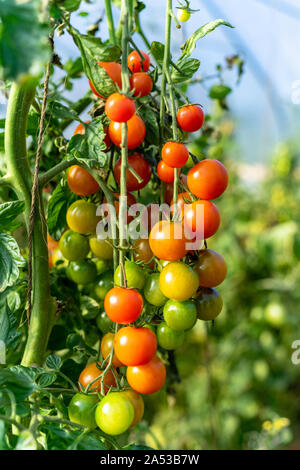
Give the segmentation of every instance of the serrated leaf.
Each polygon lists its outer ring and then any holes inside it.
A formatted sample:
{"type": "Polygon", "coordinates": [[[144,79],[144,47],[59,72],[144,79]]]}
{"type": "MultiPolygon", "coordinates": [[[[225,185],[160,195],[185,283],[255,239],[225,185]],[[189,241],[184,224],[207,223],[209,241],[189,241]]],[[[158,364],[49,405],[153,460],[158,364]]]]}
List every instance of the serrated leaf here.
{"type": "Polygon", "coordinates": [[[234,27],[228,22],[222,19],[218,19],[216,20],[208,23],[201,27],[192,34],[185,42],[181,47],[183,56],[190,56],[193,50],[195,49],[197,41],[216,29],[218,27],[222,25],[232,28],[234,27]]]}
{"type": "Polygon", "coordinates": [[[57,378],[57,375],[55,374],[47,373],[43,373],[38,382],[38,385],[43,388],[48,387],[52,384],[54,383],[57,378]]]}
{"type": "Polygon", "coordinates": [[[10,224],[15,220],[17,216],[23,212],[25,208],[25,203],[22,201],[9,201],[11,202],[7,202],[0,204],[0,230],[9,230],[10,228],[10,224]]]}
{"type": "Polygon", "coordinates": [[[6,287],[11,286],[15,283],[19,276],[19,268],[24,265],[25,262],[23,257],[21,255],[19,247],[15,239],[10,235],[3,232],[0,236],[0,292],[4,291],[6,287]]]}
{"type": "Polygon", "coordinates": [[[75,111],[59,102],[60,101],[53,101],[49,103],[49,110],[51,111],[51,115],[56,118],[61,119],[75,119],[77,118],[77,114],[75,111]]]}
{"type": "Polygon", "coordinates": [[[199,69],[200,63],[199,59],[187,58],[181,57],[176,64],[177,68],[181,70],[181,74],[177,69],[173,68],[172,70],[171,77],[173,83],[178,83],[191,79],[195,73],[199,69]]]}
{"type": "Polygon", "coordinates": [[[75,201],[77,200],[77,196],[73,193],[72,193],[67,185],[63,186],[59,184],[53,192],[48,205],[48,214],[47,219],[48,231],[52,238],[59,240],[66,226],[66,215],[68,207],[75,201]]]}
{"type": "Polygon", "coordinates": [[[55,355],[51,355],[47,357],[45,363],[48,368],[51,369],[59,370],[62,365],[62,360],[59,356],[55,355]]]}
{"type": "Polygon", "coordinates": [[[36,388],[35,382],[29,377],[12,370],[6,369],[0,369],[0,389],[7,389],[13,393],[15,397],[16,401],[22,401],[26,398],[33,393],[36,388]]]}

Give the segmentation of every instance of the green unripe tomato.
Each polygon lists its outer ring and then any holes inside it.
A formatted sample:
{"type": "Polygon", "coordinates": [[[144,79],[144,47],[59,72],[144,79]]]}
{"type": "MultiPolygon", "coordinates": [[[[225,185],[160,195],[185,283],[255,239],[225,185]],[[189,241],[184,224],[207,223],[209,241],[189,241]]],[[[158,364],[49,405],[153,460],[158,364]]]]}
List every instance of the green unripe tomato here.
{"type": "Polygon", "coordinates": [[[98,275],[102,274],[107,271],[111,268],[111,266],[108,260],[100,259],[98,259],[94,260],[95,264],[96,264],[97,270],[98,275]]]}
{"type": "Polygon", "coordinates": [[[114,281],[113,278],[113,272],[111,271],[107,271],[102,274],[101,274],[97,280],[95,288],[95,294],[99,300],[104,300],[105,296],[109,290],[113,288],[114,281]]]}
{"type": "Polygon", "coordinates": [[[100,331],[104,334],[105,334],[111,331],[114,324],[114,323],[107,315],[105,311],[103,311],[97,316],[96,321],[98,327],[100,331]]]}
{"type": "Polygon", "coordinates": [[[184,336],[185,336],[183,331],[177,331],[172,329],[164,322],[163,322],[158,326],[157,330],[157,334],[158,344],[163,348],[167,350],[172,350],[176,349],[181,346],[184,340],[184,336]]]}
{"type": "Polygon", "coordinates": [[[159,307],[160,306],[164,305],[168,299],[164,296],[159,287],[159,282],[160,274],[158,273],[152,273],[148,278],[144,287],[144,291],[143,291],[145,299],[152,305],[159,307]]]}
{"type": "Polygon", "coordinates": [[[71,230],[67,230],[62,236],[59,242],[59,248],[64,258],[70,261],[77,261],[85,259],[89,251],[89,243],[87,238],[82,235],[71,230]]]}
{"type": "Polygon", "coordinates": [[[214,288],[201,288],[197,295],[196,301],[197,311],[197,315],[199,319],[207,321],[215,319],[220,313],[222,309],[223,305],[223,301],[221,296],[218,291],[214,288]]]}
{"type": "Polygon", "coordinates": [[[95,429],[97,425],[95,419],[95,412],[99,399],[97,395],[93,394],[88,395],[83,393],[78,393],[73,396],[71,401],[68,407],[68,414],[70,421],[85,426],[90,429],[95,429]]]}
{"type": "Polygon", "coordinates": [[[197,311],[196,304],[193,300],[179,301],[169,299],[165,305],[163,311],[164,319],[168,326],[174,330],[179,331],[187,330],[192,328],[195,324],[197,320],[197,311]]]}
{"type": "Polygon", "coordinates": [[[113,248],[111,239],[98,237],[97,234],[94,234],[90,237],[89,242],[90,248],[93,254],[97,257],[103,259],[109,260],[113,258],[113,248]]]}
{"type": "Polygon", "coordinates": [[[266,306],[264,316],[266,321],[272,326],[276,328],[278,328],[282,327],[286,319],[285,311],[283,306],[279,303],[275,302],[271,302],[266,306]]]}
{"type": "MultiPolygon", "coordinates": [[[[127,288],[143,289],[146,280],[143,268],[138,265],[134,262],[130,261],[125,261],[124,265],[127,283],[127,288]]],[[[114,281],[117,286],[121,286],[121,266],[119,265],[116,270],[114,276],[114,281]]]]}
{"type": "Polygon", "coordinates": [[[186,9],[178,9],[177,14],[177,18],[180,22],[184,22],[188,21],[191,15],[191,13],[186,9]]]}
{"type": "Polygon", "coordinates": [[[71,262],[67,269],[67,273],[71,280],[76,283],[85,285],[94,282],[96,278],[97,274],[97,269],[95,263],[90,260],[84,260],[80,261],[75,261],[71,262]]]}
{"type": "Polygon", "coordinates": [[[98,426],[104,433],[111,435],[118,435],[124,433],[129,428],[133,421],[134,417],[134,408],[130,400],[121,392],[111,392],[103,398],[96,408],[95,419],[98,426]]]}

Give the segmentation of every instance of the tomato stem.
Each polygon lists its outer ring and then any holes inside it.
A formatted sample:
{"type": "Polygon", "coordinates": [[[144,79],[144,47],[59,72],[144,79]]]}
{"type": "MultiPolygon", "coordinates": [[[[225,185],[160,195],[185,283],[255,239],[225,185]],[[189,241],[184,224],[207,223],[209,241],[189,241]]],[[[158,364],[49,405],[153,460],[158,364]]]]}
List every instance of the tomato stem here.
{"type": "Polygon", "coordinates": [[[109,33],[109,38],[111,43],[116,44],[117,44],[117,42],[115,32],[114,22],[112,12],[111,4],[111,0],[106,0],[104,1],[105,5],[105,8],[107,20],[108,29],[109,33]]]}

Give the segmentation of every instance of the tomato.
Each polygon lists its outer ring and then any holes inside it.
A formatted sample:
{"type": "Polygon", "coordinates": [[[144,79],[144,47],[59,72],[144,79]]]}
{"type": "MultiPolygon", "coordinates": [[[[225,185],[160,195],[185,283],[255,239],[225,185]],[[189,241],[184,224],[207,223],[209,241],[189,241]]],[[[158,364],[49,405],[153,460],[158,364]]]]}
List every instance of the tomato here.
{"type": "Polygon", "coordinates": [[[91,283],[95,281],[97,274],[97,269],[95,263],[87,258],[86,260],[76,261],[72,261],[67,268],[67,272],[72,281],[78,284],[83,284],[83,285],[91,283]]]}
{"type": "Polygon", "coordinates": [[[95,288],[95,294],[98,299],[103,300],[105,300],[104,299],[106,295],[113,286],[114,281],[114,277],[113,272],[109,270],[100,275],[97,281],[95,288]]]}
{"type": "Polygon", "coordinates": [[[59,242],[53,239],[47,231],[47,243],[48,249],[50,252],[54,250],[59,246],[59,242]]]}
{"type": "MultiPolygon", "coordinates": [[[[110,354],[114,344],[114,339],[115,335],[113,333],[109,332],[108,333],[104,335],[101,341],[101,353],[104,360],[110,354]]],[[[114,367],[121,367],[124,365],[119,359],[114,350],[113,356],[112,363],[114,367]]]]}
{"type": "Polygon", "coordinates": [[[59,246],[52,251],[50,260],[49,261],[50,267],[56,265],[57,263],[59,267],[65,267],[67,266],[67,262],[63,256],[59,248],[59,246]]]}
{"type": "Polygon", "coordinates": [[[95,411],[96,407],[99,402],[99,398],[96,394],[92,394],[76,393],[72,398],[70,403],[68,407],[68,414],[70,421],[81,425],[86,427],[90,429],[95,429],[97,425],[95,419],[95,411]]]}
{"type": "Polygon", "coordinates": [[[222,163],[217,160],[211,159],[205,159],[200,162],[191,168],[188,174],[187,183],[189,189],[196,197],[207,200],[214,199],[220,196],[225,190],[228,184],[228,174],[226,169],[222,163]]]}
{"type": "Polygon", "coordinates": [[[134,248],[133,254],[135,261],[141,261],[149,266],[149,268],[153,269],[155,264],[154,261],[150,263],[150,262],[153,257],[153,252],[152,252],[150,247],[148,238],[140,238],[135,241],[133,245],[133,250],[134,248]]]}
{"type": "Polygon", "coordinates": [[[143,365],[137,366],[131,366],[127,367],[127,372],[126,374],[127,380],[131,388],[140,393],[145,394],[151,394],[156,392],[162,388],[165,382],[166,376],[166,369],[162,361],[159,357],[156,356],[149,362],[143,365]]]}
{"type": "MultiPolygon", "coordinates": [[[[104,127],[105,136],[103,140],[103,141],[106,145],[106,149],[102,151],[106,153],[109,149],[111,145],[111,142],[109,137],[107,133],[108,130],[107,127],[104,127]]],[[[78,134],[84,135],[85,133],[85,127],[81,122],[76,128],[73,135],[78,134]]],[[[92,121],[85,121],[86,124],[90,123],[92,121]]]]}
{"type": "Polygon", "coordinates": [[[180,168],[185,165],[189,157],[189,153],[187,148],[184,144],[176,142],[168,142],[163,145],[161,156],[162,154],[162,159],[165,164],[172,168],[180,168]]]}
{"type": "Polygon", "coordinates": [[[148,55],[144,52],[140,51],[144,59],[142,59],[138,51],[135,50],[129,54],[128,59],[128,68],[129,68],[131,72],[136,73],[143,71],[143,72],[147,72],[149,69],[150,63],[150,59],[148,55]]]}
{"type": "Polygon", "coordinates": [[[102,238],[98,235],[97,234],[93,234],[89,239],[89,245],[91,250],[94,255],[102,259],[108,260],[113,258],[113,249],[112,242],[113,241],[108,238],[102,238]]]}
{"type": "MultiPolygon", "coordinates": [[[[137,178],[131,173],[129,169],[126,170],[126,185],[128,191],[134,191],[139,190],[145,187],[149,181],[151,177],[151,167],[147,160],[143,157],[141,153],[136,152],[128,157],[128,163],[142,179],[142,181],[138,182],[137,178]]],[[[114,170],[114,175],[117,182],[120,186],[121,170],[121,157],[116,163],[114,170]]]]}
{"type": "Polygon", "coordinates": [[[200,286],[205,287],[215,287],[222,283],[226,277],[227,271],[227,267],[226,263],[224,259],[220,254],[213,250],[207,249],[199,251],[198,261],[194,267],[194,268],[198,275],[199,276],[200,286]]]}
{"type": "Polygon", "coordinates": [[[134,408],[134,418],[132,423],[130,427],[133,427],[140,422],[143,416],[144,412],[144,402],[142,396],[135,391],[130,389],[120,392],[127,397],[125,398],[128,398],[132,404],[134,408]]]}
{"type": "Polygon", "coordinates": [[[89,246],[88,239],[82,235],[71,230],[67,230],[62,236],[59,243],[59,248],[64,257],[65,258],[70,261],[77,261],[85,259],[89,251],[89,246]]]}
{"type": "Polygon", "coordinates": [[[88,196],[95,193],[99,190],[99,185],[90,173],[86,170],[78,165],[74,165],[69,168],[67,175],[67,182],[69,187],[71,191],[77,195],[82,196],[88,196]]]}
{"type": "MultiPolygon", "coordinates": [[[[170,205],[173,198],[173,184],[167,183],[165,185],[165,192],[164,194],[165,202],[170,205]]],[[[182,174],[181,173],[180,178],[181,182],[186,186],[186,175],[182,174]]],[[[180,173],[180,170],[179,171],[180,173]]]]}
{"type": "Polygon", "coordinates": [[[120,123],[126,122],[135,114],[136,108],[134,101],[126,96],[120,93],[114,93],[109,96],[106,102],[105,107],[105,112],[108,118],[113,121],[120,123]]]}
{"type": "Polygon", "coordinates": [[[191,329],[195,324],[197,320],[197,312],[196,303],[192,300],[180,301],[169,299],[165,305],[163,311],[164,319],[167,325],[174,330],[178,331],[191,329]]]}
{"type": "Polygon", "coordinates": [[[182,301],[186,300],[194,296],[199,286],[199,281],[197,273],[191,267],[184,263],[180,262],[173,262],[175,263],[170,263],[164,267],[160,274],[159,284],[162,292],[165,296],[171,299],[182,301]]]}
{"type": "Polygon", "coordinates": [[[195,234],[198,238],[202,238],[206,239],[214,235],[217,231],[219,227],[220,223],[220,215],[218,210],[215,204],[210,201],[204,200],[198,200],[190,204],[185,208],[185,213],[184,220],[187,228],[195,234]]]}
{"type": "MultiPolygon", "coordinates": [[[[141,145],[144,140],[146,133],[146,129],[145,125],[143,121],[140,117],[135,114],[127,123],[127,145],[128,149],[133,149],[141,145]]],[[[117,122],[111,121],[109,125],[109,129],[108,130],[110,139],[116,146],[121,147],[122,139],[122,124],[117,122]]]]}
{"type": "MultiPolygon", "coordinates": [[[[182,192],[184,193],[179,193],[177,197],[177,212],[181,217],[184,215],[185,205],[189,204],[190,203],[185,201],[189,201],[192,202],[192,200],[190,194],[187,192],[182,192]]],[[[172,198],[171,205],[171,212],[173,215],[174,209],[174,203],[172,198]]]]}
{"type": "Polygon", "coordinates": [[[158,273],[152,273],[147,279],[144,289],[144,294],[145,298],[150,304],[158,307],[164,305],[165,303],[168,299],[164,296],[159,287],[159,280],[160,274],[158,273]]]}
{"type": "Polygon", "coordinates": [[[114,345],[116,355],[121,362],[127,366],[133,366],[145,364],[147,363],[155,356],[157,347],[157,342],[155,333],[148,328],[143,328],[145,327],[137,328],[129,326],[122,328],[115,334],[114,345]]]}
{"type": "Polygon", "coordinates": [[[157,169],[157,174],[160,180],[166,183],[173,183],[175,176],[175,169],[170,167],[162,160],[158,162],[157,169]]]}
{"type": "MultiPolygon", "coordinates": [[[[92,381],[97,380],[92,384],[88,391],[101,392],[101,377],[103,373],[100,368],[101,363],[94,362],[86,366],[83,370],[80,375],[78,381],[82,388],[85,389],[92,381]],[[99,376],[100,378],[96,380],[99,376]]],[[[113,373],[110,368],[105,375],[103,382],[104,390],[106,394],[110,387],[115,387],[116,385],[115,378],[113,373]]]]}
{"type": "Polygon", "coordinates": [[[128,289],[121,287],[115,287],[110,290],[106,295],[104,301],[104,305],[105,311],[111,320],[117,323],[124,324],[128,324],[136,321],[139,316],[142,312],[143,308],[143,299],[139,292],[133,289],[128,289]]]}
{"type": "MultiPolygon", "coordinates": [[[[74,135],[78,134],[80,135],[84,135],[85,133],[85,127],[81,122],[76,128],[73,134],[74,135]]],[[[92,121],[86,121],[86,124],[90,123],[92,121]]]]}
{"type": "MultiPolygon", "coordinates": [[[[112,80],[121,90],[122,88],[121,67],[122,66],[118,63],[114,62],[98,62],[98,65],[102,67],[106,72],[112,80]]],[[[93,85],[91,81],[89,81],[90,86],[92,90],[95,95],[101,98],[106,99],[106,97],[101,96],[97,91],[93,85]]]]}
{"type": "Polygon", "coordinates": [[[88,202],[84,200],[78,200],[71,204],[72,205],[68,208],[66,217],[67,223],[70,229],[81,234],[86,234],[95,232],[97,224],[100,220],[100,217],[96,216],[96,210],[97,208],[95,204],[88,202]]]}
{"type": "Polygon", "coordinates": [[[185,336],[183,331],[177,330],[177,331],[172,329],[164,322],[163,322],[158,326],[157,331],[157,333],[158,343],[161,347],[167,350],[172,350],[176,349],[181,346],[184,340],[184,336],[185,336]]]}
{"type": "Polygon", "coordinates": [[[186,132],[194,132],[198,130],[203,126],[204,120],[204,112],[200,106],[192,105],[188,105],[180,108],[177,114],[177,121],[182,130],[186,132]]]}
{"type": "MultiPolygon", "coordinates": [[[[125,261],[124,265],[127,284],[127,287],[130,288],[143,289],[145,282],[145,277],[144,273],[143,268],[138,265],[134,262],[130,261],[125,261]]],[[[121,278],[122,272],[120,264],[116,270],[114,274],[114,281],[116,286],[121,286],[121,278]]]]}
{"type": "Polygon", "coordinates": [[[213,320],[219,315],[222,309],[223,305],[223,301],[221,296],[217,290],[213,288],[201,288],[197,295],[196,301],[197,309],[197,315],[199,319],[208,321],[213,320]]]}
{"type": "Polygon", "coordinates": [[[188,10],[183,8],[179,8],[177,12],[177,17],[180,22],[184,22],[188,21],[191,15],[191,14],[188,10]]]}
{"type": "MultiPolygon", "coordinates": [[[[127,207],[129,207],[137,203],[137,201],[135,197],[132,193],[128,192],[127,193],[127,207]]],[[[113,193],[114,199],[115,197],[114,204],[117,217],[119,214],[119,203],[120,193],[113,193]]],[[[127,214],[127,223],[129,223],[135,218],[132,216],[128,215],[128,211],[127,214]]],[[[103,203],[107,204],[107,200],[105,198],[103,202],[103,203]]]]}
{"type": "Polygon", "coordinates": [[[112,328],[114,324],[110,318],[107,315],[105,311],[103,311],[97,316],[96,321],[98,327],[100,331],[104,334],[108,333],[112,328]]]}
{"type": "Polygon", "coordinates": [[[134,407],[130,399],[122,392],[111,392],[101,400],[96,409],[95,416],[96,423],[101,430],[107,434],[112,435],[118,435],[124,433],[131,425],[135,416],[134,407]]]}
{"type": "Polygon", "coordinates": [[[142,97],[148,95],[152,91],[153,85],[153,81],[151,77],[147,73],[143,72],[137,72],[139,73],[134,73],[130,78],[130,82],[131,90],[134,90],[133,94],[136,96],[142,97]]]}
{"type": "Polygon", "coordinates": [[[97,259],[93,261],[95,262],[97,269],[97,274],[100,275],[109,270],[110,268],[111,270],[111,265],[110,260],[101,259],[97,259]]]}
{"type": "Polygon", "coordinates": [[[152,251],[157,258],[162,259],[169,261],[176,261],[184,257],[187,253],[186,246],[186,238],[185,238],[182,224],[179,222],[172,222],[163,220],[154,225],[150,233],[149,237],[149,241],[150,247],[152,251]]]}

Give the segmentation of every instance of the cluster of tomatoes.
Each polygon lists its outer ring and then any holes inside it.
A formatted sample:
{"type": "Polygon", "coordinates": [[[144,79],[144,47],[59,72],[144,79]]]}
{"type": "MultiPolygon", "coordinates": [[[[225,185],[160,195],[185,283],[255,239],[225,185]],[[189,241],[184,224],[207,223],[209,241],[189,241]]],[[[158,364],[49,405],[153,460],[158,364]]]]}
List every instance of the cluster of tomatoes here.
{"type": "MultiPolygon", "coordinates": [[[[183,343],[186,331],[190,330],[198,320],[214,320],[222,310],[222,299],[215,287],[222,283],[226,275],[227,267],[222,255],[203,246],[203,242],[216,233],[220,223],[220,215],[216,206],[211,200],[219,197],[226,189],[228,182],[227,172],[222,163],[213,159],[205,159],[194,165],[185,176],[181,175],[181,184],[187,190],[179,194],[171,210],[173,217],[161,220],[149,226],[149,237],[133,241],[124,265],[119,265],[116,270],[112,270],[113,248],[112,240],[96,235],[96,227],[101,218],[96,215],[96,204],[87,198],[99,191],[98,183],[88,171],[77,165],[72,166],[67,172],[67,184],[76,195],[83,197],[69,206],[66,217],[68,229],[60,239],[58,249],[66,262],[67,275],[77,284],[90,287],[90,291],[102,305],[102,310],[97,318],[97,324],[103,335],[101,341],[101,360],[89,364],[82,372],[79,378],[80,393],[74,396],[69,407],[70,420],[92,428],[97,426],[107,434],[115,435],[120,434],[139,422],[143,416],[144,406],[142,395],[155,393],[163,387],[166,379],[166,372],[164,351],[175,350],[183,343]],[[187,244],[200,239],[198,249],[190,250],[187,244]],[[199,220],[198,211],[200,206],[202,216],[199,220]],[[188,236],[185,232],[186,225],[189,229],[188,236]]],[[[122,134],[121,129],[122,123],[127,122],[128,130],[128,149],[135,149],[142,144],[145,134],[145,125],[137,113],[134,99],[116,91],[106,99],[105,112],[110,122],[105,142],[108,151],[112,141],[117,147],[121,146],[122,134]]],[[[185,167],[190,153],[184,143],[169,141],[163,145],[156,175],[168,186],[173,184],[175,172],[185,167]]],[[[129,167],[126,174],[127,206],[136,203],[136,198],[130,191],[140,191],[151,181],[152,168],[141,152],[135,151],[128,158],[129,167]]],[[[130,81],[134,96],[144,96],[152,91],[152,79],[147,73],[150,62],[149,57],[143,53],[144,61],[135,50],[128,56],[128,67],[132,73],[130,81]]],[[[204,121],[204,113],[199,105],[188,105],[180,108],[177,115],[177,122],[183,132],[194,132],[201,128],[204,121]]],[[[119,63],[99,63],[117,84],[121,86],[121,71],[119,63]]],[[[116,163],[113,171],[116,182],[120,185],[121,162],[120,158],[116,163]]],[[[115,206],[117,213],[119,208],[119,192],[114,192],[115,206]]],[[[84,133],[85,127],[80,124],[74,133],[84,133]]],[[[168,203],[172,204],[171,198],[166,198],[168,203]]],[[[149,206],[145,210],[149,216],[149,206]]]]}

